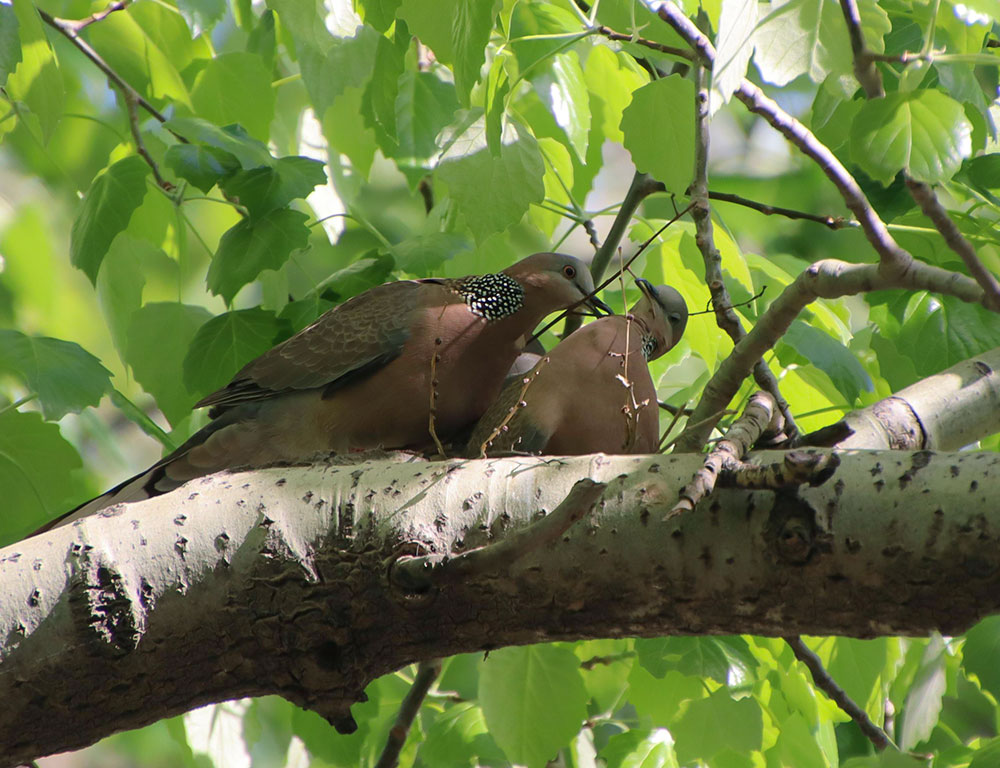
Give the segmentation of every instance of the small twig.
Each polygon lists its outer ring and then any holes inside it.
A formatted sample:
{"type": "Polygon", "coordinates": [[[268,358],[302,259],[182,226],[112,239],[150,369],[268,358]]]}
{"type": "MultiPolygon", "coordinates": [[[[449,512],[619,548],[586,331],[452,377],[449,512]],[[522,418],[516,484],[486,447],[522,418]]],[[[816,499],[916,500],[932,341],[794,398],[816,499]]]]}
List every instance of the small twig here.
{"type": "Polygon", "coordinates": [[[906,184],[912,196],[923,212],[934,224],[951,250],[960,256],[972,276],[984,291],[984,304],[995,311],[1000,311],[1000,284],[995,275],[984,266],[971,243],[964,237],[938,200],[932,189],[926,184],[907,177],[906,184]]]}
{"type": "Polygon", "coordinates": [[[625,651],[617,654],[602,656],[595,656],[580,662],[580,669],[590,670],[599,665],[610,665],[627,659],[637,657],[636,651],[625,651]]]}
{"type": "Polygon", "coordinates": [[[684,416],[688,416],[693,412],[686,407],[678,408],[674,408],[666,403],[658,402],[658,406],[672,414],[672,418],[660,438],[657,444],[657,452],[663,451],[665,441],[679,421],[684,416]]]}
{"type": "MultiPolygon", "coordinates": [[[[729,335],[735,345],[747,334],[732,306],[732,302],[723,278],[721,255],[714,243],[714,232],[709,201],[708,181],[709,129],[709,97],[704,68],[698,65],[695,69],[696,94],[695,113],[695,174],[690,189],[693,204],[692,217],[696,228],[695,240],[703,259],[705,270],[705,280],[710,292],[715,313],[717,325],[729,335]]],[[[777,379],[764,360],[760,357],[752,364],[752,372],[757,385],[772,395],[784,418],[786,430],[792,438],[798,431],[788,403],[781,394],[777,379]]]]}
{"type": "MultiPolygon", "coordinates": [[[[430,371],[429,417],[428,427],[429,431],[438,452],[445,460],[447,456],[436,431],[436,402],[439,394],[437,388],[439,383],[436,373],[436,368],[437,364],[440,360],[440,355],[435,351],[431,354],[430,371]]],[[[440,338],[435,338],[435,347],[439,347],[444,341],[440,338]]]]}
{"type": "Polygon", "coordinates": [[[875,65],[875,61],[879,60],[867,50],[864,40],[859,11],[856,0],[840,0],[840,5],[847,27],[852,48],[855,77],[862,86],[868,98],[877,98],[885,95],[881,75],[875,65]]]}
{"type": "Polygon", "coordinates": [[[384,748],[374,768],[396,768],[400,753],[405,743],[410,729],[431,687],[440,675],[442,667],[440,658],[427,661],[420,662],[417,672],[411,687],[402,702],[395,722],[389,731],[384,748]]]}
{"type": "Polygon", "coordinates": [[[168,192],[172,191],[175,187],[172,183],[168,182],[161,176],[157,164],[149,153],[142,139],[140,131],[136,97],[134,92],[127,89],[122,89],[122,93],[127,109],[131,133],[138,153],[151,168],[155,181],[159,187],[168,192]]]}
{"type": "MultiPolygon", "coordinates": [[[[549,329],[572,312],[578,306],[601,291],[617,278],[617,273],[601,282],[589,295],[572,305],[557,316],[529,338],[528,344],[536,340],[549,329]]],[[[687,206],[663,225],[641,245],[625,264],[626,270],[644,250],[664,231],[692,209],[693,203],[687,206]]],[[[568,331],[570,325],[568,321],[566,325],[568,331]]]]}
{"type": "Polygon", "coordinates": [[[703,465],[695,474],[692,480],[681,490],[678,500],[665,519],[693,510],[701,499],[711,494],[715,487],[720,471],[724,468],[740,461],[758,439],[766,432],[781,432],[781,414],[775,407],[774,399],[768,392],[755,392],[743,413],[732,425],[726,435],[705,458],[703,465]]]}
{"type": "Polygon", "coordinates": [[[814,214],[762,203],[732,193],[714,192],[709,190],[708,195],[709,199],[730,203],[750,208],[766,215],[778,215],[791,219],[815,222],[834,230],[851,227],[859,227],[858,222],[839,216],[826,216],[814,214]]]}
{"type": "Polygon", "coordinates": [[[110,3],[108,7],[85,18],[77,20],[60,19],[60,21],[71,27],[77,32],[94,23],[101,21],[105,18],[113,13],[124,9],[128,4],[129,0],[115,0],[115,2],[110,3]]]}
{"type": "Polygon", "coordinates": [[[514,404],[497,427],[491,433],[480,447],[480,458],[486,458],[488,450],[499,435],[506,431],[510,422],[518,410],[528,405],[525,399],[528,389],[540,372],[541,368],[549,361],[549,356],[544,356],[531,372],[522,379],[522,387],[514,404]]]}
{"type": "Polygon", "coordinates": [[[823,665],[821,659],[804,642],[798,635],[784,637],[797,659],[809,669],[815,685],[826,693],[839,708],[851,717],[866,737],[870,740],[877,750],[882,751],[893,743],[887,732],[875,724],[861,707],[851,699],[848,695],[833,679],[823,665]]]}
{"type": "Polygon", "coordinates": [[[678,57],[689,61],[694,58],[692,52],[689,50],[663,44],[641,37],[620,33],[606,26],[602,25],[596,28],[596,33],[614,41],[634,43],[652,50],[669,55],[678,57]]]}
{"type": "Polygon", "coordinates": [[[708,416],[694,422],[690,421],[690,417],[698,413],[698,407],[689,413],[689,421],[684,431],[675,438],[661,445],[658,450],[659,454],[664,452],[685,437],[689,430],[693,431],[699,430],[703,427],[708,427],[709,434],[722,416],[730,415],[734,415],[736,411],[724,408],[713,413],[708,416]]]}
{"type": "Polygon", "coordinates": [[[573,524],[584,517],[595,505],[607,485],[588,478],[584,478],[576,482],[563,501],[551,512],[544,517],[507,535],[500,541],[450,558],[440,555],[404,556],[397,560],[391,569],[391,578],[396,585],[410,592],[424,592],[433,585],[441,586],[450,582],[465,581],[475,576],[503,572],[518,560],[561,537],[573,524]]]}
{"type": "MultiPolygon", "coordinates": [[[[138,104],[161,123],[167,122],[167,118],[152,105],[128,83],[110,67],[98,53],[84,40],[80,37],[73,22],[55,18],[40,8],[37,8],[39,15],[47,24],[55,29],[64,36],[101,70],[106,76],[122,90],[132,94],[138,104]]],[[[186,142],[184,138],[177,136],[178,140],[186,142]]]]}
{"type": "Polygon", "coordinates": [[[421,195],[424,205],[425,213],[429,215],[432,211],[434,207],[434,201],[433,188],[426,176],[419,181],[417,189],[421,195]]]}

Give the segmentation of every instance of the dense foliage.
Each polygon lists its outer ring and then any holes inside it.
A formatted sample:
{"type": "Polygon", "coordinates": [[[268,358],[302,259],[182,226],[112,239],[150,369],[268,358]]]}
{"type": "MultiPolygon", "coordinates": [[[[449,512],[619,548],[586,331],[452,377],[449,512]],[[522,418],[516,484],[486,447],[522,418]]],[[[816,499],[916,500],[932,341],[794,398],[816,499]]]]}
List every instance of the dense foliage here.
{"type": "MultiPolygon", "coordinates": [[[[638,167],[666,188],[644,201],[626,235],[639,243],[683,207],[696,170],[695,90],[689,43],[639,0],[370,0],[233,0],[136,0],[106,7],[81,0],[0,3],[0,478],[0,542],[7,542],[148,463],[205,422],[191,407],[248,361],[338,302],[388,278],[492,272],[535,250],[594,253],[587,232],[603,240],[638,167]]],[[[846,17],[834,0],[709,0],[686,9],[718,47],[711,97],[710,189],[831,219],[821,222],[772,216],[733,202],[712,204],[726,287],[739,307],[748,327],[809,263],[825,257],[872,263],[878,260],[824,169],[731,97],[746,75],[813,131],[854,175],[900,245],[925,263],[969,274],[909,193],[903,177],[932,185],[987,269],[1000,272],[997,37],[999,0],[861,2],[859,30],[887,95],[869,99],[859,86],[846,17]]],[[[890,750],[880,756],[779,639],[732,637],[601,641],[516,648],[449,659],[407,737],[402,765],[543,764],[629,766],[897,765],[913,760],[890,750]]],[[[765,356],[803,430],[815,429],[974,353],[1000,345],[1000,323],[984,307],[924,291],[880,291],[811,304],[765,356]]],[[[905,751],[934,755],[935,766],[994,765],[1000,752],[999,622],[990,619],[961,639],[818,639],[812,643],[834,678],[905,751]]],[[[92,751],[95,766],[120,753],[122,764],[247,766],[370,765],[377,759],[414,671],[405,670],[373,682],[354,714],[361,728],[349,737],[277,698],[222,704],[107,741],[92,751]]],[[[733,344],[708,316],[693,318],[682,343],[653,367],[661,398],[679,407],[693,401],[733,344]]],[[[632,267],[636,274],[677,287],[695,310],[710,298],[693,222],[686,217],[666,229],[632,267]]],[[[620,307],[622,290],[615,283],[603,296],[620,307]]]]}

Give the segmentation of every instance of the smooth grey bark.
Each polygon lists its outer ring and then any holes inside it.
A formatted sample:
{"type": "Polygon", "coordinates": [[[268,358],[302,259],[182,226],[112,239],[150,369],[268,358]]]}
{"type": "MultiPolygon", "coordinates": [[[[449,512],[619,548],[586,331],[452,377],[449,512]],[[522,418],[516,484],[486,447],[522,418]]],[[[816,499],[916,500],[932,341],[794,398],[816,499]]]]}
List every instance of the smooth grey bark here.
{"type": "MultiPolygon", "coordinates": [[[[439,462],[387,460],[216,475],[146,502],[125,506],[0,550],[0,762],[9,765],[94,742],[103,736],[220,700],[276,692],[350,730],[349,708],[371,679],[415,661],[506,645],[561,639],[718,633],[853,635],[959,633],[1000,606],[1000,455],[990,453],[846,452],[836,473],[821,486],[773,492],[720,490],[690,513],[665,521],[666,514],[701,460],[699,456],[524,458],[439,462]],[[558,506],[578,480],[588,477],[608,484],[598,505],[557,540],[490,571],[472,571],[460,579],[441,579],[450,556],[501,543],[558,506]],[[406,557],[429,556],[440,564],[423,579],[407,576],[406,557]]],[[[783,453],[762,453],[761,461],[779,461],[783,453]]]]}

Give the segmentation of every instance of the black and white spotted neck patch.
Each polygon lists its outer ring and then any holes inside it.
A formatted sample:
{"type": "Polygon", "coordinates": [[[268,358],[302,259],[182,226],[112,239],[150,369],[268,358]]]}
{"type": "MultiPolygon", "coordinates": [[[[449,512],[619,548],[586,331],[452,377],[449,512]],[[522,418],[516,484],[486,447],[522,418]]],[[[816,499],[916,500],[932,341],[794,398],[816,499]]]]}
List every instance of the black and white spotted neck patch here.
{"type": "Polygon", "coordinates": [[[505,318],[517,312],[523,305],[525,292],[522,286],[513,278],[504,274],[488,274],[479,276],[471,276],[454,281],[453,287],[463,298],[473,314],[491,321],[505,318]]]}

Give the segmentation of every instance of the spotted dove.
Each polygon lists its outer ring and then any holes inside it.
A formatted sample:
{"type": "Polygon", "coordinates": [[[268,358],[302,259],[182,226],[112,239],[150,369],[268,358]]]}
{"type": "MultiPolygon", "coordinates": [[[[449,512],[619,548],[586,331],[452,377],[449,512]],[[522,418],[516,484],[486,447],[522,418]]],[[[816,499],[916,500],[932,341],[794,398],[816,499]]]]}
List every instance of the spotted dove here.
{"type": "Polygon", "coordinates": [[[195,407],[210,406],[211,422],[153,467],[47,525],[43,531],[119,502],[141,500],[173,489],[191,479],[225,469],[305,460],[323,453],[376,449],[423,448],[431,443],[429,424],[433,359],[434,363],[435,431],[443,440],[474,423],[499,393],[505,375],[538,322],[549,313],[585,302],[594,312],[611,310],[590,294],[595,290],[588,268],[575,257],[554,253],[535,253],[499,273],[453,279],[434,278],[399,281],[377,286],[328,311],[311,325],[246,365],[227,386],[203,399],[195,407]]]}
{"type": "Polygon", "coordinates": [[[643,295],[627,316],[606,316],[582,327],[559,344],[528,373],[509,381],[498,398],[475,427],[468,445],[467,456],[480,457],[484,444],[488,455],[515,452],[554,454],[619,453],[651,453],[658,448],[658,405],[647,362],[663,355],[679,341],[686,327],[688,312],[682,296],[670,286],[653,287],[646,279],[637,281],[643,295]]]}

